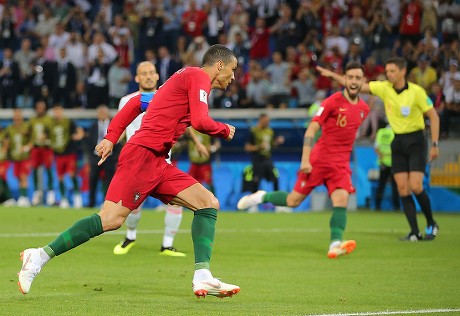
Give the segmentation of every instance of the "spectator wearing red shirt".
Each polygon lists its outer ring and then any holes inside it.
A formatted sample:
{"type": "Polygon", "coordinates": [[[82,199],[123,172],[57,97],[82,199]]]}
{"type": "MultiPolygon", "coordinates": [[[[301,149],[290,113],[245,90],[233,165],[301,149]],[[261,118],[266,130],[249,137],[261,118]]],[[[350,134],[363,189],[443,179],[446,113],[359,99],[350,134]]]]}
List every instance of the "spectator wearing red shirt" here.
{"type": "Polygon", "coordinates": [[[370,56],[366,59],[364,66],[364,72],[365,76],[368,81],[372,80],[376,80],[377,76],[384,73],[384,67],[381,65],[376,64],[376,61],[374,57],[370,56]]]}
{"type": "Polygon", "coordinates": [[[182,21],[183,29],[186,35],[192,38],[198,37],[203,35],[203,28],[207,21],[207,16],[204,11],[197,8],[196,1],[192,0],[189,3],[189,10],[185,11],[182,17],[182,21]]]}
{"type": "Polygon", "coordinates": [[[421,35],[421,24],[422,8],[418,0],[411,0],[402,8],[402,16],[400,22],[400,37],[402,42],[408,40],[415,45],[420,39],[421,35]]]}
{"type": "Polygon", "coordinates": [[[270,32],[270,28],[266,27],[265,20],[266,19],[258,17],[255,23],[255,27],[249,28],[249,35],[251,46],[250,45],[249,56],[251,60],[255,60],[259,63],[264,67],[268,65],[269,63],[270,49],[269,44],[270,32]]]}

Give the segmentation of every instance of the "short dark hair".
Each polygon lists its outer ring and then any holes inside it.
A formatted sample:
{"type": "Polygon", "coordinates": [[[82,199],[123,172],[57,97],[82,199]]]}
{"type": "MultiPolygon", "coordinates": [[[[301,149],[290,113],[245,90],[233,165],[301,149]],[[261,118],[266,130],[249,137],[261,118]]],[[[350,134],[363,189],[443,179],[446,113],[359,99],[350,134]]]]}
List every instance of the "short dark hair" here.
{"type": "Polygon", "coordinates": [[[345,74],[348,70],[355,69],[361,69],[363,72],[364,74],[364,69],[363,65],[359,62],[353,61],[349,62],[348,62],[345,67],[345,74]]]}
{"type": "Polygon", "coordinates": [[[396,56],[395,57],[391,57],[386,60],[385,65],[391,64],[395,64],[399,69],[403,69],[407,68],[407,62],[404,58],[396,56]]]}
{"type": "Polygon", "coordinates": [[[234,59],[238,60],[238,58],[236,54],[231,50],[224,46],[220,44],[215,44],[210,47],[203,56],[202,63],[203,66],[210,66],[219,61],[220,60],[226,65],[232,61],[234,59]]]}

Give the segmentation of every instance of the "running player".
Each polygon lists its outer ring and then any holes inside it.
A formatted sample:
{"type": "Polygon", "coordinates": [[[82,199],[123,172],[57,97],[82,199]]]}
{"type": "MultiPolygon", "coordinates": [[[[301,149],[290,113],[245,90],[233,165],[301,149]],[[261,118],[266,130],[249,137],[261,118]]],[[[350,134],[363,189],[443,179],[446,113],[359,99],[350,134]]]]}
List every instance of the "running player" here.
{"type": "Polygon", "coordinates": [[[237,205],[238,209],[246,209],[254,205],[269,202],[279,206],[297,207],[315,187],[325,184],[332,202],[333,210],[330,221],[331,241],[328,253],[328,258],[336,258],[349,253],[355,249],[357,243],[353,240],[342,241],[347,219],[346,210],[348,205],[349,195],[355,191],[351,181],[350,159],[352,148],[358,128],[369,113],[369,107],[358,95],[365,80],[363,68],[359,63],[352,62],[347,65],[343,76],[345,89],[332,95],[324,100],[308,127],[305,133],[301,164],[296,183],[294,188],[290,193],[282,191],[267,192],[260,190],[250,195],[246,195],[240,199],[237,205]],[[314,148],[313,141],[316,133],[322,127],[322,134],[314,148]]]}
{"type": "MultiPolygon", "coordinates": [[[[195,212],[192,224],[192,239],[194,244],[195,262],[195,271],[192,284],[194,294],[198,297],[209,295],[224,297],[232,296],[241,290],[238,286],[222,282],[211,274],[210,263],[219,203],[215,196],[189,175],[166,162],[165,159],[172,146],[190,125],[200,132],[230,140],[234,137],[235,127],[214,121],[208,114],[208,96],[212,88],[225,90],[234,79],[234,72],[237,67],[237,56],[225,46],[217,44],[210,47],[204,55],[201,68],[195,67],[187,67],[178,71],[159,88],[149,105],[139,131],[130,139],[121,152],[116,173],[110,184],[101,212],[81,219],[50,243],[42,248],[29,248],[22,252],[22,268],[18,275],[20,288],[23,294],[28,293],[34,279],[49,260],[54,257],[70,250],[105,232],[120,228],[129,213],[137,208],[149,196],[154,196],[163,202],[184,206],[195,212]]],[[[141,105],[133,103],[124,107],[111,121],[106,138],[95,148],[101,156],[102,164],[125,129],[142,111],[141,105]]]]}
{"type": "MultiPolygon", "coordinates": [[[[159,76],[154,65],[150,61],[140,62],[137,68],[135,80],[139,85],[139,90],[122,98],[119,103],[119,111],[129,102],[139,103],[141,98],[141,94],[144,93],[144,98],[148,97],[147,92],[152,98],[155,91],[159,76]]],[[[160,250],[160,255],[179,257],[184,257],[187,255],[176,250],[173,246],[174,239],[181,222],[183,209],[181,206],[167,204],[166,212],[164,221],[165,225],[162,243],[160,250]]],[[[127,231],[124,240],[115,246],[113,252],[117,255],[127,254],[132,247],[136,244],[137,234],[137,226],[140,220],[142,204],[137,209],[133,210],[128,216],[126,220],[127,231]]],[[[128,141],[140,127],[144,113],[141,113],[126,129],[126,136],[128,141]]],[[[166,160],[170,163],[170,157],[166,160]]]]}

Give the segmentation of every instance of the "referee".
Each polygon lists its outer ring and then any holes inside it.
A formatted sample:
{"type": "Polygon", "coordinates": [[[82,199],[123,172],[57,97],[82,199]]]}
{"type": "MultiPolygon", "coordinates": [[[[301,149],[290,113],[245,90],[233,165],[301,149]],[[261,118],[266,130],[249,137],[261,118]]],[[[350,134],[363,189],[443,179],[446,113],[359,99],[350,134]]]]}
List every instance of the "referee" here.
{"type": "MultiPolygon", "coordinates": [[[[423,240],[419,230],[416,217],[416,207],[411,193],[413,193],[427,221],[424,240],[434,240],[440,228],[433,218],[430,200],[423,188],[423,181],[426,164],[427,143],[423,132],[425,127],[424,115],[430,120],[432,143],[429,149],[429,161],[436,159],[439,155],[439,118],[430,99],[423,88],[406,80],[407,63],[402,57],[391,57],[385,62],[386,81],[372,81],[363,85],[361,92],[368,92],[381,98],[384,103],[386,115],[391,127],[395,133],[395,137],[391,146],[392,152],[392,171],[397,185],[403,208],[411,229],[410,233],[403,239],[412,242],[423,240]]],[[[332,78],[343,85],[343,77],[333,72],[318,66],[317,70],[324,76],[332,78]]]]}

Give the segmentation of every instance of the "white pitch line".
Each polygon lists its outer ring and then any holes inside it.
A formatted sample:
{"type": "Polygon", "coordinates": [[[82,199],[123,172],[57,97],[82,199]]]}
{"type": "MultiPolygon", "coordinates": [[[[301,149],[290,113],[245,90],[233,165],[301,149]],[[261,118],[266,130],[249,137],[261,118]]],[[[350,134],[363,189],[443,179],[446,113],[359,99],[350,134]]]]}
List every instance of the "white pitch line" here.
{"type": "Polygon", "coordinates": [[[307,316],[359,316],[382,315],[391,315],[414,314],[418,314],[441,313],[445,313],[460,312],[460,308],[456,309],[431,309],[421,310],[399,311],[391,311],[371,312],[367,312],[349,313],[327,314],[313,314],[315,315],[310,314],[304,315],[307,316]]]}
{"type": "MultiPolygon", "coordinates": [[[[300,228],[296,229],[290,228],[272,228],[268,229],[262,228],[255,228],[253,229],[218,229],[215,231],[219,234],[220,233],[321,233],[328,232],[328,229],[310,228],[300,228]]],[[[0,234],[0,238],[23,238],[46,237],[52,237],[56,236],[60,234],[59,232],[33,232],[29,233],[4,233],[0,234]]],[[[348,232],[361,233],[374,233],[378,234],[387,233],[400,233],[405,231],[400,231],[393,229],[381,229],[377,230],[369,229],[362,230],[348,230],[348,232]]],[[[165,230],[138,230],[138,234],[163,234],[165,230]]],[[[113,231],[105,233],[107,234],[124,235],[127,231],[121,230],[113,231]]],[[[190,233],[190,229],[180,229],[177,233],[190,233]]]]}

